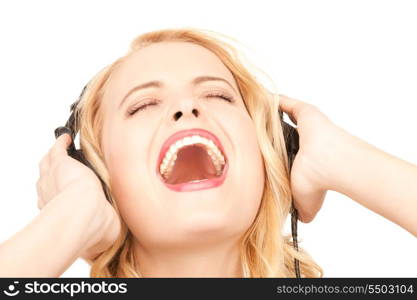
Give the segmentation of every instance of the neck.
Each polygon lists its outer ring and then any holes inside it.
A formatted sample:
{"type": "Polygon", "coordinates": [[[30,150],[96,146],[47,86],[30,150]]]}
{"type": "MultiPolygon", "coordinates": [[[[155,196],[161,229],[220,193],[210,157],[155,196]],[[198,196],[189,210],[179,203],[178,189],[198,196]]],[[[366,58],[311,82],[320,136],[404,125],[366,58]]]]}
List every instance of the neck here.
{"type": "Polygon", "coordinates": [[[180,248],[151,249],[145,248],[134,238],[134,252],[139,273],[144,277],[243,277],[240,262],[240,250],[237,243],[220,244],[216,244],[209,247],[188,247],[184,246],[180,248]]]}

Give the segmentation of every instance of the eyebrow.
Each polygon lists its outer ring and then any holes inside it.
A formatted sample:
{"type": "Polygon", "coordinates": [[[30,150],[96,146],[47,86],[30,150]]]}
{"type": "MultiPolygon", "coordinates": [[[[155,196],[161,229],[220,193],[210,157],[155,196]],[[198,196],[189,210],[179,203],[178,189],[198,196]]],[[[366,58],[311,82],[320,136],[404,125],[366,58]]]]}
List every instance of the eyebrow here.
{"type": "MultiPolygon", "coordinates": [[[[119,110],[123,104],[130,95],[135,92],[139,90],[153,87],[158,88],[162,88],[164,85],[164,83],[160,81],[151,81],[136,86],[134,87],[124,96],[119,105],[119,110]]],[[[220,77],[212,76],[200,76],[195,78],[191,81],[191,85],[195,86],[204,82],[209,81],[220,81],[224,82],[230,86],[236,94],[238,94],[233,86],[226,80],[220,77]]]]}

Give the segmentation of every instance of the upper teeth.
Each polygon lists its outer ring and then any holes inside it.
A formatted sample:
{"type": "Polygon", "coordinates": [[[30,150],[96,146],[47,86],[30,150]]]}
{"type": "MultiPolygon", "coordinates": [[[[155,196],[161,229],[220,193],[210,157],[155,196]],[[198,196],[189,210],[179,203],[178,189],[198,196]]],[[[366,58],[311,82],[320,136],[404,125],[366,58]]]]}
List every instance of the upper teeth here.
{"type": "Polygon", "coordinates": [[[169,149],[166,153],[164,158],[160,166],[160,172],[166,179],[172,170],[176,160],[178,151],[183,147],[194,144],[202,144],[206,147],[207,151],[213,162],[215,166],[217,177],[221,172],[221,168],[225,163],[224,157],[221,152],[212,140],[196,135],[192,135],[184,138],[171,145],[169,149]]]}

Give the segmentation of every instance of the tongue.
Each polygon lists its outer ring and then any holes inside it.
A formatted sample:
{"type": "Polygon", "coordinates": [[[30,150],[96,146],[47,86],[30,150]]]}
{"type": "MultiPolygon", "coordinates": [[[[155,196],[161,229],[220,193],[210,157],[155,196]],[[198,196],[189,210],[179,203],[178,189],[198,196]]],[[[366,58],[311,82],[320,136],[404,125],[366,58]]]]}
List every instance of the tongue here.
{"type": "Polygon", "coordinates": [[[176,184],[189,182],[195,180],[209,179],[215,177],[216,177],[216,170],[212,161],[208,154],[206,149],[201,145],[195,144],[197,145],[192,145],[181,148],[177,154],[177,158],[170,176],[166,181],[167,183],[172,184],[176,184]]]}

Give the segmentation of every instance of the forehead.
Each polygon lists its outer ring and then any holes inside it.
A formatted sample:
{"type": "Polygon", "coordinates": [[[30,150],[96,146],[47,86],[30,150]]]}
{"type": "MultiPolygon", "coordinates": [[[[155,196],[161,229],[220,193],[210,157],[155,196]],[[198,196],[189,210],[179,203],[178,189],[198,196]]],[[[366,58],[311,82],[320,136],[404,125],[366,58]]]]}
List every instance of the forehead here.
{"type": "Polygon", "coordinates": [[[148,46],[132,53],[127,58],[119,67],[115,75],[119,75],[134,74],[138,76],[162,75],[170,71],[177,73],[181,70],[190,71],[210,71],[225,72],[227,69],[216,55],[209,50],[201,46],[192,43],[182,42],[160,42],[148,46]],[[140,70],[147,70],[145,74],[140,70]]]}
{"type": "Polygon", "coordinates": [[[126,58],[112,73],[105,92],[105,98],[118,99],[129,89],[135,85],[148,81],[155,80],[166,81],[167,85],[180,86],[186,84],[194,78],[201,75],[220,76],[227,80],[236,86],[234,79],[232,74],[215,54],[209,50],[201,46],[192,43],[182,42],[162,42],[149,45],[130,54],[126,58]]]}

